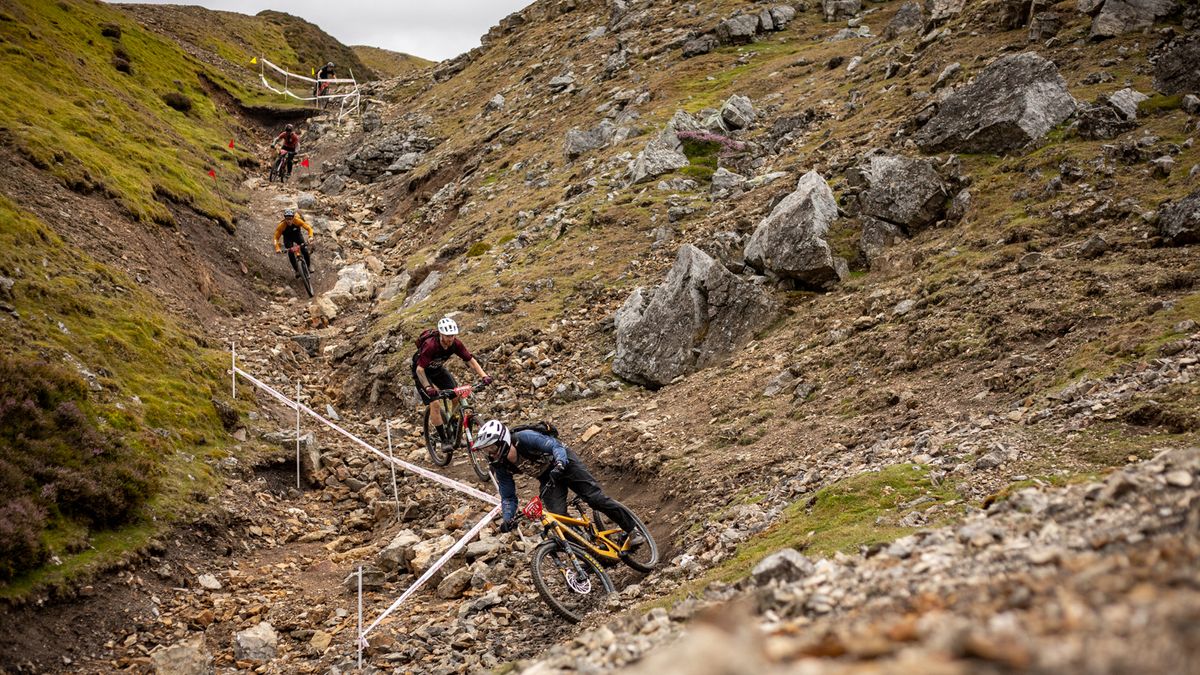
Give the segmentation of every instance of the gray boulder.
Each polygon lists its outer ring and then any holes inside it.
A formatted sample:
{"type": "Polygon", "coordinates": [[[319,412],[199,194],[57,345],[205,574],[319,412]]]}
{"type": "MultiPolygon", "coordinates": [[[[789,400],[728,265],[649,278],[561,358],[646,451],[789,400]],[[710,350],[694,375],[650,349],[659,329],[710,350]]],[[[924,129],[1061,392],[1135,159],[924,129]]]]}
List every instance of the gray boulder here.
{"type": "Polygon", "coordinates": [[[946,185],[930,161],[922,159],[879,154],[871,156],[865,163],[850,170],[847,175],[849,185],[861,188],[858,199],[860,213],[897,225],[910,235],[933,224],[942,214],[949,194],[946,185]]]}
{"type": "Polygon", "coordinates": [[[774,26],[774,31],[780,31],[785,29],[788,24],[796,17],[796,9],[790,5],[779,5],[772,7],[768,10],[774,26]]]}
{"type": "Polygon", "coordinates": [[[1162,209],[1160,213],[1158,225],[1161,234],[1167,242],[1173,245],[1183,245],[1200,243],[1200,188],[1186,197],[1162,209]]]}
{"type": "Polygon", "coordinates": [[[160,675],[211,675],[215,672],[212,656],[204,649],[204,635],[196,635],[173,645],[157,650],[151,654],[151,661],[154,667],[154,671],[160,675]]]}
{"type": "Polygon", "coordinates": [[[925,10],[930,22],[934,24],[938,24],[959,15],[963,10],[967,0],[925,0],[925,10]]]}
{"type": "Polygon", "coordinates": [[[833,194],[825,180],[813,170],[800,178],[795,191],[785,197],[757,227],[746,246],[745,255],[746,262],[756,269],[773,273],[781,277],[793,279],[811,286],[820,286],[842,279],[846,274],[846,262],[835,256],[825,239],[831,223],[837,216],[837,207],[833,194]]]}
{"type": "Polygon", "coordinates": [[[590,151],[602,148],[609,144],[616,134],[616,127],[610,120],[604,120],[597,126],[588,130],[570,129],[565,136],[564,152],[568,160],[573,160],[590,151]]]}
{"type": "Polygon", "coordinates": [[[1076,111],[1076,103],[1054,64],[1034,52],[1004,56],[986,67],[973,81],[954,92],[942,103],[934,117],[916,133],[914,140],[925,152],[1003,152],[1021,148],[1043,137],[1051,129],[1076,111]]]}
{"type": "Polygon", "coordinates": [[[303,211],[309,211],[315,209],[318,203],[316,196],[308,192],[303,192],[298,195],[296,199],[296,207],[303,211]]]}
{"type": "Polygon", "coordinates": [[[760,20],[756,14],[739,14],[722,21],[717,25],[716,35],[721,44],[746,44],[752,42],[756,36],[760,20]]]}
{"type": "Polygon", "coordinates": [[[1157,19],[1167,17],[1176,10],[1175,0],[1104,0],[1100,3],[1084,0],[1079,7],[1083,11],[1094,14],[1090,35],[1091,39],[1104,39],[1150,27],[1157,19]]]}
{"type": "Polygon", "coordinates": [[[755,122],[757,115],[751,101],[748,97],[740,95],[734,95],[725,101],[720,110],[720,117],[722,122],[727,129],[736,130],[747,128],[755,122]]]}
{"type": "Polygon", "coordinates": [[[575,82],[575,74],[569,71],[568,73],[554,77],[549,81],[547,85],[551,92],[555,93],[559,93],[572,89],[575,82]]]}
{"type": "Polygon", "coordinates": [[[322,193],[328,195],[338,195],[346,186],[346,179],[340,175],[334,174],[323,181],[318,189],[322,193]]]}
{"type": "Polygon", "coordinates": [[[1136,119],[1137,115],[1138,105],[1143,101],[1147,100],[1149,97],[1131,88],[1125,88],[1107,96],[1104,100],[1120,114],[1124,119],[1131,120],[1136,119]]]}
{"type": "Polygon", "coordinates": [[[865,215],[862,219],[862,230],[859,245],[859,250],[864,259],[869,263],[873,263],[882,256],[885,251],[905,239],[904,233],[897,225],[865,215]]]}
{"type": "Polygon", "coordinates": [[[721,167],[711,176],[710,193],[713,199],[723,199],[731,196],[740,189],[746,181],[745,177],[721,167]]]}
{"type": "Polygon", "coordinates": [[[485,112],[499,111],[504,109],[506,102],[505,98],[502,94],[498,93],[491,98],[485,106],[485,112]]]}
{"type": "Polygon", "coordinates": [[[681,376],[718,362],[776,317],[778,306],[760,286],[735,276],[711,257],[690,244],[681,247],[674,264],[663,283],[652,291],[636,290],[616,314],[617,349],[613,365],[613,372],[628,380],[650,387],[662,386],[681,376]]]}
{"type": "Polygon", "coordinates": [[[825,20],[830,22],[848,19],[854,16],[863,9],[861,0],[822,0],[822,6],[825,20]]]}
{"type": "Polygon", "coordinates": [[[1154,86],[1157,91],[1169,95],[1181,93],[1200,93],[1200,35],[1192,35],[1173,44],[1169,50],[1160,55],[1155,63],[1155,75],[1154,86]]]}
{"type": "Polygon", "coordinates": [[[277,651],[278,636],[272,625],[264,620],[252,628],[236,633],[234,643],[234,655],[237,660],[269,661],[275,658],[277,651]]]}
{"type": "Polygon", "coordinates": [[[683,46],[683,58],[689,58],[709,53],[720,46],[720,42],[716,36],[711,34],[706,34],[686,41],[683,46]]]}
{"type": "Polygon", "coordinates": [[[689,162],[683,151],[682,143],[677,135],[677,131],[695,131],[701,128],[687,112],[678,111],[662,132],[648,143],[634,161],[630,173],[631,184],[635,184],[648,181],[660,175],[688,166],[689,162]]]}
{"type": "Polygon", "coordinates": [[[788,548],[777,551],[760,561],[752,570],[751,574],[756,583],[763,585],[772,581],[792,582],[806,577],[815,571],[815,564],[805,556],[794,549],[788,548]]]}
{"type": "Polygon", "coordinates": [[[902,34],[919,31],[924,26],[924,14],[919,3],[911,1],[902,5],[884,29],[883,36],[887,39],[893,39],[902,34]]]}
{"type": "Polygon", "coordinates": [[[1058,34],[1063,25],[1063,18],[1058,12],[1038,12],[1029,23],[1029,40],[1032,42],[1042,42],[1058,34]]]}

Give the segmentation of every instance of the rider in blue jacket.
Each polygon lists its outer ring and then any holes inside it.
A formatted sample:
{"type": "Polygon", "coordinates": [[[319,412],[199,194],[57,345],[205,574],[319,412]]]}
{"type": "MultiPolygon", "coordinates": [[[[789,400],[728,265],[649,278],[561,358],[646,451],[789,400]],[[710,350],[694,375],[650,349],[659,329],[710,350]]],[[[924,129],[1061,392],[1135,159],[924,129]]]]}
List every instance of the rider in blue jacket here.
{"type": "Polygon", "coordinates": [[[503,519],[500,531],[507,532],[515,527],[518,501],[513,475],[519,473],[538,478],[544,507],[547,511],[558,514],[566,514],[568,488],[580,497],[590,506],[605,515],[625,531],[631,549],[645,543],[625,508],[604,493],[601,487],[578,456],[564,445],[554,436],[531,429],[523,429],[513,433],[498,420],[491,420],[482,425],[474,446],[487,456],[500,493],[503,519]]]}

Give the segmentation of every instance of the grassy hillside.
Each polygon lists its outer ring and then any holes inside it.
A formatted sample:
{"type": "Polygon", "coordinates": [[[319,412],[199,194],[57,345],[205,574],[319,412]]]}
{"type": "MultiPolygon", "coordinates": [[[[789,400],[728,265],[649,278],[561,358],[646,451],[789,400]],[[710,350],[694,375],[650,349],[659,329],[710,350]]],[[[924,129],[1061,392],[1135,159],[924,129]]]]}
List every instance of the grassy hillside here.
{"type": "Polygon", "coordinates": [[[224,393],[223,355],[206,348],[203,341],[168,317],[155,299],[123,274],[96,262],[66,243],[41,221],[0,196],[0,273],[14,284],[2,294],[0,354],[0,516],[0,597],[14,597],[33,585],[69,576],[87,563],[103,561],[145,541],[180,516],[193,511],[193,498],[213,491],[217,483],[211,463],[225,454],[225,435],[211,399],[224,393]],[[22,574],[56,555],[59,563],[32,574],[22,574]]]}
{"type": "Polygon", "coordinates": [[[361,61],[377,75],[382,78],[391,78],[411,74],[434,64],[435,62],[408,54],[369,46],[358,45],[350,47],[361,61]]]}
{"type": "Polygon", "coordinates": [[[136,22],[107,4],[83,1],[4,0],[0,5],[0,69],[7,74],[7,88],[18,95],[0,96],[0,130],[21,153],[79,193],[100,192],[117,200],[135,219],[166,223],[173,219],[164,201],[184,204],[227,225],[232,221],[240,159],[248,157],[243,150],[227,148],[237,131],[205,92],[198,74],[210,71],[183,53],[176,45],[139,27],[136,22]]]}

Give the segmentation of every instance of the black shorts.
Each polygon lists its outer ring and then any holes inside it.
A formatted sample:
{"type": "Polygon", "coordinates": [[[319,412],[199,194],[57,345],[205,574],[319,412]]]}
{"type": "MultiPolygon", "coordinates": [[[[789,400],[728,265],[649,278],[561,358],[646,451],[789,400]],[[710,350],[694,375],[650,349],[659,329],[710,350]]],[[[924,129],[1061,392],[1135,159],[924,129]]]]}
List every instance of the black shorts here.
{"type": "MultiPolygon", "coordinates": [[[[457,382],[451,373],[443,367],[431,367],[424,370],[427,380],[434,386],[441,390],[453,389],[457,387],[457,382]]],[[[427,405],[434,400],[427,394],[416,373],[415,359],[412,366],[412,373],[417,392],[423,404],[427,405]]]]}

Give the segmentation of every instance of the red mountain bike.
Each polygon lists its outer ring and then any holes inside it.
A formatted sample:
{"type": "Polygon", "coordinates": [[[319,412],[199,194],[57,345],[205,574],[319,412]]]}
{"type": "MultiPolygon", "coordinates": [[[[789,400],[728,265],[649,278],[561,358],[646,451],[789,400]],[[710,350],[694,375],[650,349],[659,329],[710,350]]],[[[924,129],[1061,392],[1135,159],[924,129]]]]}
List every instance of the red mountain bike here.
{"type": "Polygon", "coordinates": [[[447,466],[451,461],[454,448],[466,448],[473,469],[478,478],[485,483],[490,483],[489,459],[482,452],[474,450],[474,442],[480,423],[477,415],[469,400],[473,394],[483,391],[486,385],[481,382],[474,385],[463,385],[450,390],[440,390],[437,399],[431,405],[442,405],[442,418],[449,435],[450,447],[443,449],[438,440],[436,429],[431,425],[429,407],[426,408],[424,418],[424,438],[431,461],[438,466],[447,466]],[[456,397],[460,404],[451,411],[450,401],[456,397]]]}

